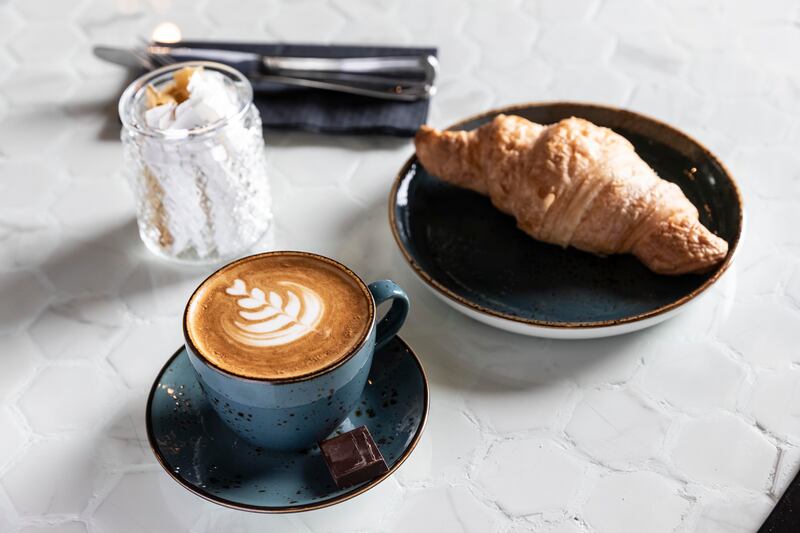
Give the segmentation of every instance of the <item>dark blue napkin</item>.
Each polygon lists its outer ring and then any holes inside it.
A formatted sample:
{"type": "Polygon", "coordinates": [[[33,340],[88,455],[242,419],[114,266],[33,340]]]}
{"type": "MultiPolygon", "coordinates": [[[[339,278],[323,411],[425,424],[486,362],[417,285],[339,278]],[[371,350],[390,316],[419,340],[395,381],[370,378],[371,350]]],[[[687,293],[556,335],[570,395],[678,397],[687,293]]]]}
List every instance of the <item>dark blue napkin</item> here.
{"type": "MultiPolygon", "coordinates": [[[[330,134],[371,134],[412,137],[427,118],[429,100],[410,102],[392,101],[315,89],[291,88],[261,81],[253,82],[255,94],[255,103],[259,110],[265,128],[284,130],[298,130],[330,134]]],[[[333,46],[302,44],[274,44],[182,41],[171,46],[236,50],[276,56],[348,57],[373,56],[437,55],[436,48],[416,48],[337,45],[333,46]]],[[[246,62],[229,64],[246,74],[256,72],[256,65],[246,62]]]]}

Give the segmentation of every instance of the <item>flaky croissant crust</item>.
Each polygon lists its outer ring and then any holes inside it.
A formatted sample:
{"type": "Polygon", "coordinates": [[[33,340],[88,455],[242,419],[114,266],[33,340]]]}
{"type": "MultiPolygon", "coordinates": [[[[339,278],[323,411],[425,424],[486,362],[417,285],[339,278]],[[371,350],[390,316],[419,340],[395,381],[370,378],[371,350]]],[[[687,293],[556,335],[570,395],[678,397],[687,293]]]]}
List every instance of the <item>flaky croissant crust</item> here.
{"type": "Polygon", "coordinates": [[[446,181],[487,195],[498,209],[516,218],[519,227],[534,238],[565,247],[570,246],[600,255],[631,252],[655,273],[674,275],[707,271],[725,259],[729,245],[699,222],[697,209],[675,184],[661,179],[637,154],[629,141],[611,130],[574,116],[546,127],[516,116],[499,115],[491,122],[473,131],[439,131],[424,125],[418,132],[415,141],[418,158],[428,171],[446,181]]]}

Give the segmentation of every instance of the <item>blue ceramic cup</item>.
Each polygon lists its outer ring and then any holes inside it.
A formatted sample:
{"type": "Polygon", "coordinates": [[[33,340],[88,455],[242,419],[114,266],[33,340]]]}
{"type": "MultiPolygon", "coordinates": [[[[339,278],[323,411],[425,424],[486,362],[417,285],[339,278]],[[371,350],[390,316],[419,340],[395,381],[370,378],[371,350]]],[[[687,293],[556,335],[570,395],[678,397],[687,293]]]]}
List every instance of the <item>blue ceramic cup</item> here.
{"type": "Polygon", "coordinates": [[[277,380],[248,378],[229,373],[208,361],[190,339],[186,323],[191,297],[184,316],[184,334],[188,355],[203,390],[211,405],[223,421],[242,438],[255,445],[274,450],[296,450],[308,448],[326,438],[348,415],[355,406],[363,392],[372,363],[374,352],[392,338],[402,326],[408,313],[409,303],[406,293],[394,281],[382,280],[366,285],[358,276],[345,266],[328,258],[302,252],[271,252],[271,254],[301,254],[315,257],[336,266],[366,288],[371,295],[368,333],[362,342],[344,358],[309,375],[293,379],[277,380]],[[383,318],[377,321],[377,305],[392,299],[392,305],[383,318]]]}

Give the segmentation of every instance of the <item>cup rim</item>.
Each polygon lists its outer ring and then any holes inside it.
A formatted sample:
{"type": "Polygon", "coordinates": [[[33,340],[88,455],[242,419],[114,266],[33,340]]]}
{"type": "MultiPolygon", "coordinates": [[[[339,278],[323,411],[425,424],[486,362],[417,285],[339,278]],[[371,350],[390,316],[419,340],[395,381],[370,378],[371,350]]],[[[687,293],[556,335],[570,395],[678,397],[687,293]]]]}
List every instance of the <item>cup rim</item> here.
{"type": "Polygon", "coordinates": [[[182,318],[182,327],[185,344],[188,352],[196,357],[206,366],[225,376],[253,382],[278,384],[302,382],[310,380],[333,371],[346,363],[362,350],[376,327],[376,306],[374,298],[368,286],[358,275],[345,265],[331,258],[311,252],[286,250],[266,252],[246,256],[222,266],[205,278],[195,289],[187,301],[182,318]],[[187,326],[189,309],[195,297],[204,285],[222,271],[242,263],[274,256],[308,257],[324,262],[338,269],[355,281],[367,298],[369,305],[369,317],[370,327],[366,328],[360,340],[344,355],[335,361],[316,370],[301,375],[282,378],[271,378],[242,375],[220,367],[207,358],[192,340],[187,326]]]}

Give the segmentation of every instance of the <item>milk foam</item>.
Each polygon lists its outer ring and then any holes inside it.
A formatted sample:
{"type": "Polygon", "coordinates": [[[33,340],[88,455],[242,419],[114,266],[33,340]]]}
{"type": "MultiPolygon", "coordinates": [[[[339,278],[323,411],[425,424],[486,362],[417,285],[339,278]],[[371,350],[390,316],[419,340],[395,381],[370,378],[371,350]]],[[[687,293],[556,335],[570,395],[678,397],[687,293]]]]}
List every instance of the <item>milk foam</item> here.
{"type": "Polygon", "coordinates": [[[237,278],[225,291],[228,295],[236,297],[243,296],[236,301],[240,309],[237,314],[244,322],[234,318],[223,323],[224,330],[231,339],[251,347],[265,347],[286,345],[298,340],[315,330],[323,315],[325,307],[322,298],[313,290],[299,283],[288,281],[279,281],[275,284],[280,286],[284,295],[272,290],[267,293],[259,287],[254,287],[248,291],[247,284],[241,279],[237,278]]]}

